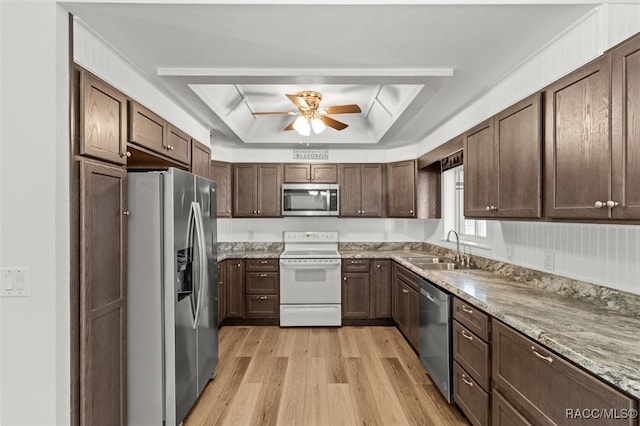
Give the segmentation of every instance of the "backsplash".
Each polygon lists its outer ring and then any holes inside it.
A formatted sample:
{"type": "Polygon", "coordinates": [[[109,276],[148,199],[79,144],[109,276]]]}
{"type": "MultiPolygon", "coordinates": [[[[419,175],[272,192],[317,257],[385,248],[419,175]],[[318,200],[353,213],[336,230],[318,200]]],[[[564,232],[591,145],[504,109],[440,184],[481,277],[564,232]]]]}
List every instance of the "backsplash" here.
{"type": "Polygon", "coordinates": [[[355,241],[374,242],[422,242],[425,234],[423,220],[410,219],[352,218],[309,217],[301,218],[288,217],[286,218],[262,219],[240,218],[226,219],[222,218],[217,221],[219,242],[264,242],[283,241],[283,231],[337,231],[341,242],[355,241]]]}

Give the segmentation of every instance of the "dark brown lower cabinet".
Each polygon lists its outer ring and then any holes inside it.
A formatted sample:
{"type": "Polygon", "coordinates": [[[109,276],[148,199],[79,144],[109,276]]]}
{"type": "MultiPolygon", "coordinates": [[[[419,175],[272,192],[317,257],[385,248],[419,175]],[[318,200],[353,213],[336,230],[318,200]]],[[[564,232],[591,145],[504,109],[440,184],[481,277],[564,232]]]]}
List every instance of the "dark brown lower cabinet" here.
{"type": "Polygon", "coordinates": [[[418,294],[419,283],[417,275],[398,264],[394,264],[395,271],[393,280],[394,308],[394,320],[400,330],[405,336],[414,349],[417,351],[419,342],[419,325],[418,294]]]}
{"type": "Polygon", "coordinates": [[[279,318],[279,295],[269,294],[271,295],[245,295],[245,318],[279,318]]]}
{"type": "Polygon", "coordinates": [[[341,288],[342,296],[342,318],[370,318],[371,314],[370,305],[370,275],[368,272],[364,273],[360,272],[343,272],[343,279],[341,288]]]}
{"type": "Polygon", "coordinates": [[[626,418],[599,418],[595,424],[594,419],[583,416],[579,418],[570,414],[579,411],[596,409],[619,413],[637,408],[637,401],[570,363],[527,337],[494,319],[492,323],[492,382],[495,388],[524,417],[534,424],[583,425],[637,425],[637,419],[626,418]]]}
{"type": "Polygon", "coordinates": [[[372,266],[370,276],[370,283],[374,297],[373,303],[374,307],[374,312],[371,314],[377,318],[392,318],[392,297],[391,274],[391,260],[374,260],[372,266]]]}
{"type": "Polygon", "coordinates": [[[489,415],[489,396],[470,375],[467,374],[458,363],[454,361],[453,366],[453,384],[454,400],[466,415],[472,425],[477,426],[484,426],[488,425],[489,415]]]}
{"type": "Polygon", "coordinates": [[[461,325],[458,321],[454,320],[452,329],[453,337],[453,342],[454,358],[458,363],[485,391],[489,391],[490,373],[490,352],[489,345],[483,341],[477,336],[461,325]]]}
{"type": "Polygon", "coordinates": [[[492,394],[491,413],[492,426],[511,426],[516,425],[531,426],[531,423],[527,420],[497,391],[493,390],[492,394]]]}
{"type": "Polygon", "coordinates": [[[225,285],[226,289],[226,318],[243,318],[244,312],[245,293],[244,286],[245,276],[244,272],[245,264],[243,259],[229,259],[224,261],[225,263],[225,277],[226,281],[225,285]]]}
{"type": "Polygon", "coordinates": [[[125,169],[82,159],[80,163],[80,382],[80,425],[126,425],[126,305],[127,189],[127,173],[125,169]]]}

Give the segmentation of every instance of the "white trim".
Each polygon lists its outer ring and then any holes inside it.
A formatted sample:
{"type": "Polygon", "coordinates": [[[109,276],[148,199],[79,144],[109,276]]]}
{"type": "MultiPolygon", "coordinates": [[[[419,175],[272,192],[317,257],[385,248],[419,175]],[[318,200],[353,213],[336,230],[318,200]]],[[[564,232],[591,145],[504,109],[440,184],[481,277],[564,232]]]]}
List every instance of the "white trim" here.
{"type": "Polygon", "coordinates": [[[157,70],[157,76],[208,76],[221,77],[228,76],[236,78],[239,76],[246,77],[275,77],[292,76],[299,77],[303,76],[320,77],[429,77],[448,77],[454,75],[454,68],[283,68],[279,69],[275,68],[183,68],[159,67],[157,70]]]}

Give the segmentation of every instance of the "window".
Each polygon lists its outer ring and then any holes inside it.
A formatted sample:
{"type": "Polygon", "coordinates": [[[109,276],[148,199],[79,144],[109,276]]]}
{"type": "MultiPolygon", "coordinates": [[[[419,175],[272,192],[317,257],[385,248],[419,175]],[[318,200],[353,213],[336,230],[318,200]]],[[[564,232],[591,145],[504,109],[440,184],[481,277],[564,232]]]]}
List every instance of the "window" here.
{"type": "Polygon", "coordinates": [[[463,166],[459,166],[445,171],[442,175],[442,191],[443,207],[444,229],[444,239],[452,228],[458,233],[461,241],[483,244],[487,244],[489,236],[489,228],[486,220],[466,219],[464,216],[464,173],[463,166]]]}

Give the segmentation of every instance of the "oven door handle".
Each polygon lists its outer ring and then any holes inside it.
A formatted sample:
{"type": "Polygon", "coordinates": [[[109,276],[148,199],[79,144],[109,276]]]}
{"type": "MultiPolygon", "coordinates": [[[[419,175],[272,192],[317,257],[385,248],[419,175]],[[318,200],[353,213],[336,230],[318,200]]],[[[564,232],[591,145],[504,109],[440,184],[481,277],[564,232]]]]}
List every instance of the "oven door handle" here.
{"type": "Polygon", "coordinates": [[[337,260],[334,262],[327,262],[309,263],[293,262],[289,262],[281,260],[279,266],[292,269],[311,269],[326,268],[341,267],[341,261],[337,260]]]}

